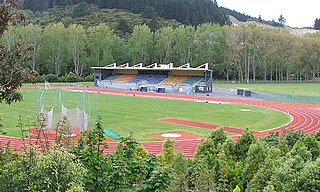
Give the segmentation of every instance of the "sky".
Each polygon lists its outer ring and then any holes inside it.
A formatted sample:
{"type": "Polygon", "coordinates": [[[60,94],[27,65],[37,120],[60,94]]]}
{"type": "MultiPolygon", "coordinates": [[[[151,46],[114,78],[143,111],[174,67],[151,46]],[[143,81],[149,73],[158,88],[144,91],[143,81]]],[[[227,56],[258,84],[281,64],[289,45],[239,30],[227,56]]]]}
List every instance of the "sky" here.
{"type": "Polygon", "coordinates": [[[286,25],[293,27],[313,27],[315,19],[320,17],[320,0],[217,0],[218,5],[221,6],[226,7],[232,10],[235,10],[241,13],[244,13],[253,17],[258,18],[260,14],[263,20],[273,20],[278,21],[279,16],[282,14],[286,20],[286,25]]]}

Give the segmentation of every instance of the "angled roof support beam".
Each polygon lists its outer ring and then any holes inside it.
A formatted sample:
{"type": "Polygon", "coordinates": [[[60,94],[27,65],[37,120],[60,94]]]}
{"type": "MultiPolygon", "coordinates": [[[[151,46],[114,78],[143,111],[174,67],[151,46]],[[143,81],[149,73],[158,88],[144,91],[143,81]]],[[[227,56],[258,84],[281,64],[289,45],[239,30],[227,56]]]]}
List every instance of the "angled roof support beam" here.
{"type": "Polygon", "coordinates": [[[177,68],[190,68],[190,63],[186,63],[186,64],[180,66],[177,68]]]}
{"type": "Polygon", "coordinates": [[[129,67],[129,63],[125,63],[119,66],[117,67],[122,68],[128,68],[129,67]]]}
{"type": "Polygon", "coordinates": [[[106,65],[105,67],[117,67],[115,62],[114,64],[113,62],[113,64],[106,65]]]}
{"type": "Polygon", "coordinates": [[[142,63],[138,63],[138,64],[131,66],[134,68],[140,68],[144,66],[142,66],[143,64],[142,63]]]}
{"type": "Polygon", "coordinates": [[[156,63],[146,66],[146,68],[158,68],[158,64],[156,63]]]}
{"type": "Polygon", "coordinates": [[[198,69],[203,69],[208,70],[208,63],[206,63],[197,67],[195,68],[198,69]]]}

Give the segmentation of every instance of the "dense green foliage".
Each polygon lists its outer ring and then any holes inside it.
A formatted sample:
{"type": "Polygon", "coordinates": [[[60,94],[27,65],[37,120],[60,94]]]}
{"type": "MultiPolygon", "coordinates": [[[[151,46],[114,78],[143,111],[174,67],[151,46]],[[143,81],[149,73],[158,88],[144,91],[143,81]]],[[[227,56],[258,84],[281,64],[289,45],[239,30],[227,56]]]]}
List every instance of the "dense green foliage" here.
{"type": "Polygon", "coordinates": [[[120,26],[122,39],[109,26],[102,24],[85,29],[82,25],[71,25],[67,27],[60,23],[51,24],[43,29],[36,25],[30,25],[18,27],[11,27],[4,35],[0,41],[5,47],[9,47],[16,42],[28,43],[34,46],[31,63],[27,63],[31,68],[36,70],[41,74],[53,74],[59,77],[63,76],[71,71],[79,78],[93,73],[89,67],[94,66],[103,66],[114,62],[119,63],[129,62],[133,64],[141,62],[146,64],[155,62],[162,63],[173,62],[176,66],[186,63],[196,66],[203,63],[209,63],[210,68],[214,69],[215,79],[234,80],[240,82],[254,82],[258,80],[278,82],[288,82],[292,80],[301,81],[310,81],[319,82],[320,63],[318,57],[320,50],[320,36],[315,34],[301,38],[289,34],[286,30],[272,29],[266,29],[254,26],[231,27],[208,24],[202,24],[196,28],[189,26],[180,26],[176,28],[166,27],[158,29],[155,33],[146,25],[138,25],[134,27],[129,37],[125,30],[125,23],[120,26]]]}
{"type": "MultiPolygon", "coordinates": [[[[4,102],[10,105],[12,102],[21,101],[23,96],[17,91],[21,86],[23,82],[27,82],[32,81],[32,77],[37,73],[27,68],[24,68],[22,64],[28,62],[30,59],[28,54],[32,49],[32,47],[19,44],[16,42],[9,45],[10,46],[5,46],[0,42],[0,103],[4,102]]],[[[24,15],[19,12],[20,1],[9,0],[4,3],[0,3],[0,38],[1,38],[11,23],[15,23],[20,21],[24,19],[24,15]]]]}
{"type": "Polygon", "coordinates": [[[68,147],[70,151],[57,146],[50,150],[41,154],[37,154],[34,148],[26,148],[22,151],[11,151],[9,147],[0,148],[0,186],[3,191],[116,191],[231,191],[306,191],[318,191],[320,175],[320,143],[319,138],[320,132],[314,135],[304,135],[299,132],[286,131],[284,136],[280,139],[276,134],[272,134],[265,138],[255,139],[252,133],[247,131],[235,142],[230,139],[222,129],[215,130],[206,138],[201,141],[193,159],[187,159],[179,152],[174,151],[174,141],[169,139],[164,141],[162,152],[156,156],[149,154],[143,147],[132,135],[122,138],[113,152],[109,154],[104,154],[104,149],[108,147],[105,142],[106,138],[102,128],[102,122],[99,120],[94,128],[82,134],[76,146],[72,148],[68,147]]]}
{"type": "Polygon", "coordinates": [[[42,155],[38,155],[32,147],[30,152],[18,152],[13,153],[10,149],[0,150],[0,181],[1,191],[5,192],[22,191],[84,191],[83,184],[86,173],[86,169],[74,155],[62,148],[56,146],[48,152],[42,155]]]}
{"type": "MultiPolygon", "coordinates": [[[[133,13],[150,13],[144,15],[157,15],[163,18],[168,19],[174,19],[182,23],[190,25],[196,25],[207,22],[214,23],[218,23],[222,25],[227,23],[228,19],[225,14],[222,13],[218,6],[216,1],[206,0],[164,0],[160,1],[152,0],[146,0],[142,1],[138,0],[107,0],[103,1],[97,0],[71,0],[67,1],[63,0],[25,0],[23,5],[24,9],[29,9],[35,11],[41,11],[46,10],[55,6],[64,6],[77,4],[79,5],[75,11],[74,10],[75,16],[80,16],[86,14],[86,3],[96,5],[101,8],[112,9],[124,9],[129,11],[133,13]],[[82,2],[79,4],[77,3],[82,2]]],[[[150,20],[152,17],[149,17],[150,20]]]]}
{"type": "Polygon", "coordinates": [[[157,16],[156,18],[152,19],[152,15],[150,16],[138,13],[132,13],[126,10],[120,9],[101,9],[93,5],[85,4],[79,4],[75,5],[66,7],[54,7],[45,12],[33,12],[29,10],[24,10],[26,15],[26,19],[25,23],[30,23],[41,26],[46,26],[50,24],[55,23],[61,22],[66,26],[73,24],[80,24],[87,28],[91,26],[96,26],[101,23],[105,23],[110,26],[112,30],[119,33],[120,31],[117,26],[122,25],[120,21],[125,22],[128,27],[127,32],[131,33],[134,26],[136,25],[147,24],[151,27],[151,23],[154,19],[157,24],[156,28],[161,27],[167,26],[176,27],[182,24],[173,19],[169,20],[157,16]]]}

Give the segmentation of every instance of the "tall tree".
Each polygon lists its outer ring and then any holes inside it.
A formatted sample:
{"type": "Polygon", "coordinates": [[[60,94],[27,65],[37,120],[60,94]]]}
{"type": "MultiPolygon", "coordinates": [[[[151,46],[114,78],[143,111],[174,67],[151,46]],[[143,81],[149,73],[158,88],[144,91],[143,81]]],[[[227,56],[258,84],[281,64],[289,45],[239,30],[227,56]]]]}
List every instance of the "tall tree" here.
{"type": "Polygon", "coordinates": [[[193,62],[194,41],[194,34],[195,30],[194,27],[190,26],[180,26],[174,30],[174,39],[175,39],[173,48],[174,52],[173,54],[178,58],[173,59],[175,60],[174,61],[180,65],[181,64],[189,63],[192,64],[193,62]]]}
{"type": "Polygon", "coordinates": [[[128,42],[129,46],[129,52],[131,59],[133,63],[141,63],[139,62],[145,63],[145,64],[150,62],[151,60],[150,55],[151,57],[151,51],[153,47],[153,36],[151,31],[147,25],[140,25],[134,27],[132,35],[128,42]]]}
{"type": "Polygon", "coordinates": [[[79,25],[70,25],[68,28],[69,41],[70,41],[69,45],[71,46],[72,54],[72,60],[74,67],[74,71],[78,78],[79,78],[83,75],[84,65],[85,47],[87,39],[86,37],[86,33],[83,27],[79,25]]]}
{"type": "MultiPolygon", "coordinates": [[[[23,63],[29,60],[27,53],[30,47],[19,44],[16,44],[9,48],[4,46],[0,43],[0,103],[5,102],[10,105],[12,102],[21,101],[23,96],[18,91],[24,81],[25,82],[31,80],[32,76],[36,74],[35,72],[28,69],[22,67],[23,63]]],[[[22,19],[23,15],[19,13],[20,2],[13,0],[6,0],[5,2],[0,4],[0,38],[7,29],[10,22],[14,20],[18,21],[22,19]]]]}
{"type": "Polygon", "coordinates": [[[319,30],[320,30],[320,18],[317,18],[315,21],[314,25],[314,29],[319,30]]]}
{"type": "Polygon", "coordinates": [[[68,38],[67,31],[63,24],[62,23],[58,23],[56,24],[52,24],[46,27],[43,32],[43,41],[40,52],[40,56],[41,60],[44,64],[41,68],[41,72],[46,73],[52,73],[58,76],[61,74],[62,67],[66,67],[67,66],[62,64],[66,64],[67,58],[68,53],[67,53],[68,38]]]}
{"type": "Polygon", "coordinates": [[[284,26],[286,22],[286,18],[281,14],[278,19],[278,21],[280,25],[280,26],[284,26]]]}
{"type": "Polygon", "coordinates": [[[10,22],[18,22],[22,20],[24,20],[24,16],[22,12],[20,12],[21,1],[19,0],[6,0],[2,3],[0,3],[0,37],[1,37],[8,27],[10,22]]]}
{"type": "Polygon", "coordinates": [[[41,45],[42,39],[41,34],[42,36],[42,30],[40,26],[29,24],[29,25],[22,27],[21,28],[19,36],[21,41],[26,44],[28,44],[32,45],[31,56],[31,61],[27,62],[29,63],[29,66],[32,70],[36,70],[40,67],[38,66],[37,65],[37,61],[39,52],[39,48],[41,45]]]}
{"type": "Polygon", "coordinates": [[[174,38],[173,29],[170,27],[166,27],[159,29],[155,34],[155,39],[154,37],[155,42],[156,56],[158,60],[158,62],[163,63],[169,63],[170,61],[170,55],[172,51],[172,49],[174,38]]]}

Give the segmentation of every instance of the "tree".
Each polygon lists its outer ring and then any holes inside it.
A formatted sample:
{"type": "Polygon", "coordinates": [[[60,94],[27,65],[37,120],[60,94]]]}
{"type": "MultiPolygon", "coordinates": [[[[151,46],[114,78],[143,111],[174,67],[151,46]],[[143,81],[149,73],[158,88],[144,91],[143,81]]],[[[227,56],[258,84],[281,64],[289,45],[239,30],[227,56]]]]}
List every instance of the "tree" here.
{"type": "Polygon", "coordinates": [[[131,37],[128,42],[129,46],[129,52],[131,60],[134,63],[149,63],[151,60],[151,51],[153,47],[153,36],[151,31],[147,25],[138,25],[140,26],[135,26],[131,37]]]}
{"type": "Polygon", "coordinates": [[[82,164],[77,160],[75,155],[69,153],[66,149],[55,146],[54,149],[44,154],[36,155],[35,149],[30,148],[30,152],[26,153],[20,153],[18,158],[5,158],[6,162],[1,165],[0,176],[0,187],[2,192],[21,191],[68,191],[77,188],[76,191],[80,192],[84,191],[83,184],[84,178],[86,174],[86,170],[82,164]]]}
{"type": "Polygon", "coordinates": [[[315,21],[314,26],[315,31],[316,30],[320,30],[320,18],[317,18],[315,21]]]}
{"type": "Polygon", "coordinates": [[[195,47],[196,47],[194,53],[195,54],[194,59],[195,63],[199,64],[208,63],[210,67],[210,68],[214,68],[213,66],[217,64],[222,64],[223,62],[223,54],[225,43],[225,33],[224,28],[220,27],[219,25],[213,24],[202,24],[198,26],[197,27],[194,37],[195,47]]]}
{"type": "Polygon", "coordinates": [[[86,170],[82,164],[76,158],[76,156],[68,152],[62,148],[56,148],[37,158],[37,160],[32,168],[31,175],[32,180],[28,190],[33,191],[65,191],[72,190],[72,188],[77,187],[79,191],[84,191],[84,179],[86,176],[86,170]]]}
{"type": "Polygon", "coordinates": [[[113,34],[110,28],[105,24],[99,24],[98,26],[90,27],[87,31],[89,44],[88,45],[89,54],[88,56],[95,64],[95,66],[104,66],[111,63],[115,62],[114,58],[113,57],[112,50],[116,48],[114,47],[113,46],[114,42],[117,37],[113,34]]]}
{"type": "Polygon", "coordinates": [[[169,138],[167,138],[164,142],[162,148],[162,153],[158,155],[158,158],[162,165],[167,166],[171,166],[173,164],[174,160],[174,155],[175,157],[174,150],[174,141],[169,138]]]}
{"type": "Polygon", "coordinates": [[[173,29],[170,27],[164,27],[160,29],[155,33],[155,37],[154,39],[155,43],[156,55],[158,62],[163,63],[168,63],[170,62],[170,58],[172,51],[174,37],[173,36],[173,29]]]}
{"type": "Polygon", "coordinates": [[[87,191],[105,191],[107,179],[106,174],[108,170],[109,165],[107,159],[103,154],[103,147],[107,149],[107,144],[103,142],[107,139],[102,127],[102,122],[99,117],[97,121],[95,127],[88,131],[83,132],[79,139],[78,144],[75,148],[74,146],[73,152],[77,157],[82,164],[87,168],[87,174],[85,175],[85,179],[84,183],[87,191]]]}
{"type": "Polygon", "coordinates": [[[278,21],[281,27],[282,26],[283,27],[284,26],[286,22],[286,18],[281,14],[278,19],[278,21]]]}
{"type": "MultiPolygon", "coordinates": [[[[14,45],[9,47],[5,47],[0,44],[0,103],[5,102],[10,105],[13,102],[20,101],[22,100],[22,96],[18,91],[24,82],[30,81],[32,80],[32,76],[36,75],[36,72],[22,67],[23,63],[29,60],[27,53],[32,47],[19,44],[14,45]]],[[[23,15],[19,12],[20,2],[18,1],[8,0],[1,4],[0,5],[0,37],[2,37],[4,33],[7,29],[10,22],[14,20],[18,21],[19,20],[23,19],[23,15]]]]}
{"type": "Polygon", "coordinates": [[[255,140],[254,136],[251,131],[246,130],[238,140],[235,146],[235,155],[238,160],[245,159],[247,157],[247,153],[251,145],[255,140]]]}
{"type": "Polygon", "coordinates": [[[173,58],[173,61],[177,63],[184,64],[188,63],[192,64],[193,59],[194,41],[194,35],[195,31],[194,27],[188,26],[180,26],[174,30],[174,43],[173,50],[174,50],[173,54],[177,58],[173,58]]]}
{"type": "Polygon", "coordinates": [[[117,28],[117,32],[120,37],[124,39],[127,39],[129,35],[131,32],[131,30],[126,20],[122,18],[121,18],[118,24],[116,30],[117,28]]]}
{"type": "Polygon", "coordinates": [[[41,46],[42,40],[41,36],[42,34],[42,30],[40,26],[39,26],[31,24],[28,25],[23,27],[19,27],[21,28],[19,31],[19,41],[23,42],[25,44],[32,45],[31,56],[31,60],[32,61],[28,62],[29,66],[32,70],[36,70],[40,67],[37,65],[38,61],[39,47],[41,46]]]}
{"type": "Polygon", "coordinates": [[[85,47],[87,39],[86,37],[86,33],[84,29],[81,25],[70,25],[67,30],[68,30],[68,34],[69,36],[71,49],[72,55],[72,59],[74,67],[74,71],[78,78],[79,78],[83,75],[84,65],[85,47]]]}
{"type": "Polygon", "coordinates": [[[55,24],[51,24],[44,29],[43,32],[43,38],[42,45],[40,49],[40,60],[43,64],[41,68],[40,69],[42,73],[52,73],[56,75],[56,76],[60,76],[61,73],[63,68],[67,69],[66,64],[66,63],[68,55],[67,50],[68,52],[68,39],[67,30],[62,23],[59,23],[55,24]]]}
{"type": "Polygon", "coordinates": [[[245,160],[245,164],[243,172],[243,176],[245,185],[244,188],[246,188],[246,184],[250,182],[254,177],[257,173],[260,168],[264,163],[267,153],[267,149],[265,145],[266,145],[262,140],[258,140],[258,141],[252,144],[249,149],[247,153],[247,156],[245,160]]]}
{"type": "Polygon", "coordinates": [[[10,22],[17,22],[23,20],[24,20],[24,16],[19,10],[21,5],[21,1],[19,0],[5,0],[4,2],[0,4],[0,38],[3,34],[8,28],[10,22]]]}

